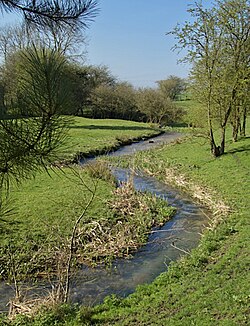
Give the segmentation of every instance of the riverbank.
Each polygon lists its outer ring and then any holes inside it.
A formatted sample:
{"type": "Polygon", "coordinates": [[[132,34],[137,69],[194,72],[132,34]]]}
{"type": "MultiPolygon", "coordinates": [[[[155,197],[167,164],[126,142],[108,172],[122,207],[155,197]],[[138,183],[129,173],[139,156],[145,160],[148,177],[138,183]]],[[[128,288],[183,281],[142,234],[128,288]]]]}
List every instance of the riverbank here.
{"type": "Polygon", "coordinates": [[[110,119],[91,119],[79,117],[71,117],[69,128],[65,144],[61,148],[60,152],[58,154],[58,161],[66,161],[70,163],[75,162],[77,163],[80,158],[88,158],[102,154],[106,154],[115,150],[124,145],[130,144],[134,142],[156,136],[164,132],[156,126],[145,123],[131,121],[110,119]]]}
{"type": "MultiPolygon", "coordinates": [[[[39,315],[35,318],[37,325],[91,325],[95,324],[108,325],[237,325],[247,324],[249,313],[249,276],[248,272],[249,264],[249,178],[249,138],[242,139],[237,143],[227,143],[228,154],[215,160],[210,154],[209,149],[203,139],[197,138],[164,147],[155,151],[139,154],[134,161],[139,166],[146,169],[163,180],[167,179],[166,171],[172,171],[174,177],[184,175],[186,180],[191,181],[208,194],[210,199],[218,199],[231,208],[229,214],[222,215],[211,222],[211,226],[204,235],[198,248],[185,258],[178,262],[171,265],[168,272],[161,275],[152,284],[139,287],[137,291],[125,300],[114,297],[106,299],[105,304],[91,308],[68,306],[60,307],[55,310],[39,315]]],[[[31,325],[32,320],[23,318],[23,325],[31,325]]]]}
{"type": "MultiPolygon", "coordinates": [[[[105,304],[95,308],[92,313],[91,322],[106,325],[240,325],[246,325],[249,320],[249,286],[250,282],[249,273],[249,196],[250,192],[249,177],[249,154],[250,138],[245,138],[236,143],[228,142],[227,147],[227,154],[215,160],[210,154],[209,147],[202,139],[192,138],[187,141],[178,143],[152,152],[140,153],[135,160],[135,164],[149,171],[163,180],[175,182],[188,191],[194,189],[187,184],[195,184],[198,189],[202,189],[203,197],[209,202],[215,216],[210,222],[210,227],[205,233],[198,248],[185,258],[171,266],[168,272],[164,273],[151,284],[139,287],[137,291],[124,301],[114,298],[107,299],[105,304]],[[217,204],[224,202],[219,211],[217,204]]],[[[197,192],[192,194],[197,197],[197,192]]]]}
{"type": "MultiPolygon", "coordinates": [[[[11,185],[11,212],[1,224],[2,231],[0,235],[1,247],[0,246],[1,279],[11,283],[16,282],[21,285],[23,280],[48,280],[59,277],[58,272],[63,273],[68,258],[70,254],[69,243],[73,230],[77,226],[74,244],[74,258],[75,264],[87,264],[93,266],[100,264],[108,264],[117,257],[128,257],[147,241],[148,235],[152,227],[162,225],[173,215],[175,210],[168,206],[166,202],[148,194],[144,194],[134,191],[130,183],[124,185],[122,192],[116,185],[116,181],[105,163],[95,163],[81,168],[77,165],[54,167],[48,168],[47,172],[38,173],[35,179],[24,181],[21,187],[11,185]],[[76,223],[81,215],[80,221],[76,226],[76,223]]],[[[89,155],[89,148],[92,148],[92,153],[101,152],[106,148],[115,144],[129,143],[136,139],[147,138],[162,132],[145,124],[116,120],[91,120],[78,118],[71,134],[71,138],[80,142],[81,151],[86,147],[84,157],[89,155]],[[88,135],[89,128],[91,131],[92,142],[90,142],[88,135]],[[101,145],[103,149],[97,149],[101,145]]],[[[74,146],[70,150],[77,150],[74,146]]],[[[68,153],[63,157],[69,157],[68,153]]]]}

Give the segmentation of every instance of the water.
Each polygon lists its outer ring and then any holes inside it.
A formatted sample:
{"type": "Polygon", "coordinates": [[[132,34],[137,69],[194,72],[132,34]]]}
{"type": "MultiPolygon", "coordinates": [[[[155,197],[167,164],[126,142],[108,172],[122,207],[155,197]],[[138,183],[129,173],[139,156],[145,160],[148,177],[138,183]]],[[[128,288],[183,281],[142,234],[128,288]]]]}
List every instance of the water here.
{"type": "MultiPolygon", "coordinates": [[[[133,179],[135,190],[147,191],[167,200],[170,205],[176,207],[177,211],[174,217],[161,228],[152,230],[147,244],[137,251],[132,259],[120,259],[114,262],[111,268],[106,269],[101,267],[93,269],[84,266],[79,270],[70,287],[70,298],[71,302],[76,302],[87,305],[93,305],[102,301],[106,295],[113,294],[124,297],[133,292],[137,285],[151,282],[162,272],[167,271],[167,267],[171,261],[174,261],[197,246],[201,233],[207,222],[207,213],[204,208],[194,203],[191,198],[172,187],[142,173],[137,172],[133,179]]],[[[127,155],[139,150],[145,150],[173,140],[181,135],[174,132],[153,138],[153,142],[148,140],[123,147],[119,151],[110,154],[115,156],[122,155],[127,155]]],[[[0,311],[7,311],[6,305],[9,299],[14,293],[13,289],[8,285],[4,283],[0,283],[0,311]]],[[[129,177],[130,171],[125,169],[116,168],[112,171],[119,181],[126,181],[129,177]]],[[[41,285],[33,293],[37,293],[42,291],[46,294],[49,287],[41,285]]]]}
{"type": "Polygon", "coordinates": [[[175,132],[167,132],[160,135],[150,139],[137,142],[138,143],[133,143],[129,145],[121,147],[121,148],[113,152],[109,153],[109,156],[117,156],[130,155],[135,153],[135,152],[153,149],[154,148],[171,142],[181,137],[183,137],[183,134],[175,132]]]}
{"type": "MultiPolygon", "coordinates": [[[[111,268],[107,269],[101,268],[91,269],[87,267],[83,267],[79,272],[71,287],[71,302],[79,302],[88,305],[93,305],[102,301],[107,294],[115,294],[122,297],[126,296],[134,291],[137,285],[152,282],[158,275],[166,270],[169,263],[176,260],[181,256],[197,246],[202,231],[206,222],[206,216],[204,208],[193,203],[189,197],[151,177],[139,173],[134,176],[134,186],[137,190],[144,191],[148,191],[168,201],[170,205],[176,207],[177,211],[174,217],[161,228],[153,230],[146,245],[141,248],[131,259],[120,259],[114,262],[111,268]]],[[[113,171],[116,177],[121,181],[126,181],[129,176],[129,171],[125,169],[117,169],[113,171]]]]}

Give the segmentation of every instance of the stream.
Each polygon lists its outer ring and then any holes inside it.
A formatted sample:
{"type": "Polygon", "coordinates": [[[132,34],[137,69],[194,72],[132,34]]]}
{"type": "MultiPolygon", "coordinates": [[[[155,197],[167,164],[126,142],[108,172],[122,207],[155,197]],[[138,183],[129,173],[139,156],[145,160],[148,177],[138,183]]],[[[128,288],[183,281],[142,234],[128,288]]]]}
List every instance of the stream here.
{"type": "MultiPolygon", "coordinates": [[[[151,282],[161,273],[167,270],[168,265],[197,246],[203,230],[207,223],[207,212],[205,208],[196,204],[188,195],[141,172],[137,171],[133,177],[134,186],[136,190],[150,192],[155,195],[167,200],[169,204],[177,209],[176,213],[173,218],[160,228],[153,229],[148,239],[148,243],[138,250],[131,259],[119,259],[113,262],[112,266],[108,268],[97,267],[93,269],[83,265],[70,285],[70,301],[74,303],[80,303],[86,305],[93,305],[102,302],[106,295],[115,294],[121,297],[125,297],[134,291],[137,285],[151,282]]],[[[137,151],[151,149],[179,138],[181,134],[175,133],[166,133],[149,140],[143,141],[125,146],[110,154],[114,156],[131,154],[137,151]]],[[[13,289],[8,285],[2,282],[0,285],[0,311],[5,311],[9,309],[5,306],[13,294],[13,289]]],[[[129,169],[114,168],[113,173],[119,182],[126,181],[129,177],[130,173],[129,169]]],[[[46,293],[47,288],[44,286],[37,290],[46,293]]]]}

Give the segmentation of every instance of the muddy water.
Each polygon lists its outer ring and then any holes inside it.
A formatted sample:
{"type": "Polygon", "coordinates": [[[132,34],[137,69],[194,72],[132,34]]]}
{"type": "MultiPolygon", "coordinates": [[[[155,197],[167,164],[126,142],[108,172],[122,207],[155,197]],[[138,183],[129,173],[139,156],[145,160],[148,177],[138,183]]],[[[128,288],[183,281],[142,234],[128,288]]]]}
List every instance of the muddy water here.
{"type": "MultiPolygon", "coordinates": [[[[137,285],[151,282],[161,273],[167,270],[169,263],[176,260],[181,256],[188,252],[198,244],[200,238],[200,234],[205,226],[207,219],[207,213],[204,208],[193,203],[191,198],[170,186],[160,182],[153,178],[138,172],[133,177],[135,189],[142,191],[147,191],[167,200],[170,205],[176,207],[177,211],[174,217],[161,228],[152,230],[152,232],[149,236],[148,243],[144,246],[129,260],[121,259],[114,262],[111,268],[106,269],[101,267],[94,269],[83,266],[72,282],[70,288],[70,301],[88,305],[93,305],[102,301],[105,296],[109,294],[115,294],[123,297],[133,292],[137,285]]],[[[148,149],[172,141],[181,135],[173,132],[172,134],[164,134],[153,139],[126,146],[111,154],[116,156],[134,153],[135,151],[148,149]]],[[[0,283],[0,311],[7,311],[6,305],[9,299],[14,293],[12,288],[8,285],[4,283],[0,283]]],[[[129,176],[129,170],[117,168],[112,171],[119,181],[126,181],[129,176]]],[[[41,284],[33,293],[45,293],[49,287],[41,284]]]]}

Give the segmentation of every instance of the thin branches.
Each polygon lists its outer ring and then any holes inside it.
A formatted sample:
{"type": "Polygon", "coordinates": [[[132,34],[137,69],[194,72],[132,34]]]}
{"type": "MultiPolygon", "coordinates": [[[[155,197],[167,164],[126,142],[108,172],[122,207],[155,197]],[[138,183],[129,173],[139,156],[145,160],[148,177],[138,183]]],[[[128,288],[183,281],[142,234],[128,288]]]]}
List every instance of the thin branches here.
{"type": "Polygon", "coordinates": [[[38,25],[44,27],[51,23],[63,26],[66,25],[79,26],[87,28],[90,21],[92,21],[98,12],[97,6],[98,2],[94,0],[73,0],[69,1],[47,0],[43,1],[39,0],[28,1],[20,0],[2,0],[0,3],[0,7],[1,11],[10,12],[14,11],[23,13],[25,20],[28,24],[33,24],[38,25]]]}

